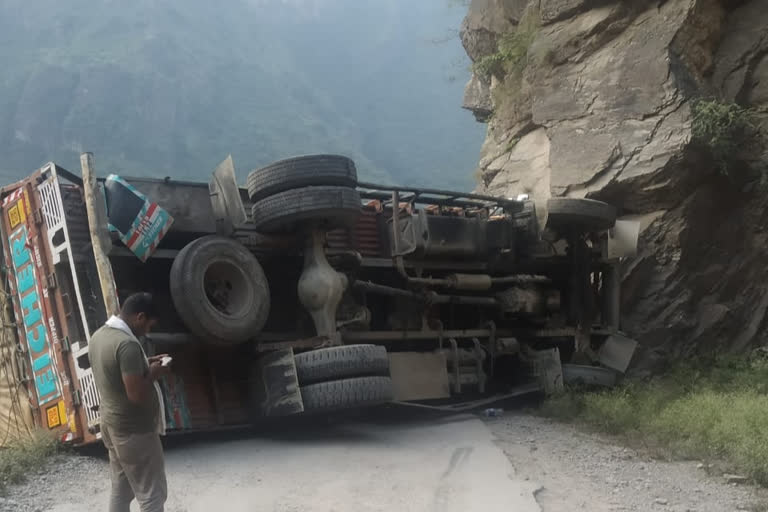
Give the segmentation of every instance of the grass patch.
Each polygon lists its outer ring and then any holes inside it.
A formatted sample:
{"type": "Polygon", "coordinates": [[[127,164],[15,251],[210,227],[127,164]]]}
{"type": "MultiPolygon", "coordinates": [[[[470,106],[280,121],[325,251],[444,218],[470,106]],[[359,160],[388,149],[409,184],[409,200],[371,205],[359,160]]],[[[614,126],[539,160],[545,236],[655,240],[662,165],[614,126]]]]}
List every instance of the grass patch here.
{"type": "Polygon", "coordinates": [[[513,137],[507,144],[505,148],[505,153],[507,153],[511,152],[520,140],[520,137],[513,137]]]}
{"type": "Polygon", "coordinates": [[[731,175],[735,165],[745,155],[745,146],[754,141],[758,135],[755,119],[755,110],[742,107],[734,103],[727,103],[714,100],[699,99],[692,104],[692,135],[695,142],[709,149],[717,165],[718,170],[725,175],[731,175]]]}
{"type": "Polygon", "coordinates": [[[768,486],[768,360],[762,359],[745,360],[719,359],[673,369],[663,376],[644,383],[631,383],[609,391],[595,392],[572,390],[547,400],[542,406],[541,414],[565,421],[574,421],[609,434],[625,436],[628,441],[639,443],[659,454],[670,455],[677,458],[724,461],[732,470],[748,476],[760,485],[768,486]]]}
{"type": "Polygon", "coordinates": [[[495,76],[500,79],[511,74],[516,75],[520,74],[527,64],[528,58],[528,51],[541,25],[540,13],[537,8],[528,7],[514,31],[500,36],[497,42],[497,51],[476,61],[473,66],[473,70],[476,74],[488,78],[495,76]]]}
{"type": "Polygon", "coordinates": [[[4,492],[8,485],[23,482],[27,473],[42,468],[47,460],[59,451],[60,446],[57,440],[44,431],[36,431],[30,437],[13,441],[8,447],[0,449],[0,493],[4,492]]]}

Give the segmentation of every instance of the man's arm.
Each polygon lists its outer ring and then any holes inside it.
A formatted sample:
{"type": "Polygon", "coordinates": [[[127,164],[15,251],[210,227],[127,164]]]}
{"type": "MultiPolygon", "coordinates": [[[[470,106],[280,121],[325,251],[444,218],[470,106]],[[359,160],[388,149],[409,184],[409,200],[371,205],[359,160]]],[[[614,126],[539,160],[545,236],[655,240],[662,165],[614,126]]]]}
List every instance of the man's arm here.
{"type": "Polygon", "coordinates": [[[150,363],[148,370],[145,370],[144,357],[140,347],[137,342],[132,342],[124,343],[118,348],[117,359],[121,370],[122,378],[128,399],[133,403],[138,405],[143,403],[155,392],[153,384],[155,380],[170,372],[170,369],[161,365],[160,361],[155,360],[150,363]]]}

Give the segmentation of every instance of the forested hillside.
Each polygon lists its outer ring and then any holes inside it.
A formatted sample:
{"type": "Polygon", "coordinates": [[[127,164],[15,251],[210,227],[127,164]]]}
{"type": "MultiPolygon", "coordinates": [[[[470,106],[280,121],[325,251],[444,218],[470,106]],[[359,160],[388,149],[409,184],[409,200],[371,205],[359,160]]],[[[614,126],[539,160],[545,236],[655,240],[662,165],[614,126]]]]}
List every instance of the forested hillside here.
{"type": "Polygon", "coordinates": [[[468,77],[468,63],[457,37],[448,37],[459,25],[464,11],[444,0],[362,2],[354,0],[232,0],[221,3],[199,0],[172,1],[54,0],[0,0],[0,175],[3,180],[24,175],[49,159],[78,171],[78,154],[84,150],[95,152],[99,173],[114,172],[202,179],[230,152],[234,157],[241,182],[249,169],[290,155],[317,152],[338,152],[355,157],[363,177],[381,181],[472,188],[471,175],[485,128],[460,109],[463,85],[468,77]]]}

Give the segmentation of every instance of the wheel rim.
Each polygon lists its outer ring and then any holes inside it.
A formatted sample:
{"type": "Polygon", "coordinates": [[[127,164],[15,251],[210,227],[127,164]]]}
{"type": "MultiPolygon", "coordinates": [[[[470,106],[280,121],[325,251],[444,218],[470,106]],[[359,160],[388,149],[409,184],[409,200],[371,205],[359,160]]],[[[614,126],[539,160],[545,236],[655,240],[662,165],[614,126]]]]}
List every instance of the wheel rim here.
{"type": "Polygon", "coordinates": [[[232,318],[242,316],[248,308],[248,302],[247,298],[250,293],[247,278],[241,269],[235,265],[224,261],[211,263],[205,270],[203,281],[204,292],[210,306],[219,313],[224,316],[232,318]]]}

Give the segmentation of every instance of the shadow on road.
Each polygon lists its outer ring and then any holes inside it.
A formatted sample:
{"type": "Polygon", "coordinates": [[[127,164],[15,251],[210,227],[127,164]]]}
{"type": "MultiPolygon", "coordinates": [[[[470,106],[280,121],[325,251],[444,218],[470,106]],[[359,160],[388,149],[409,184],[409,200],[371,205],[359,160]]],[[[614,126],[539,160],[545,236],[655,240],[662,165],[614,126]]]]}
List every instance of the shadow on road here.
{"type": "MultiPolygon", "coordinates": [[[[369,425],[374,427],[396,426],[400,428],[417,428],[425,426],[465,421],[473,416],[481,414],[483,409],[461,413],[428,409],[396,404],[390,404],[370,409],[340,411],[323,415],[301,415],[277,418],[262,418],[256,425],[228,427],[213,430],[171,432],[162,440],[166,451],[182,450],[191,446],[203,443],[222,443],[253,439],[264,439],[279,442],[302,443],[324,443],[336,441],[342,441],[349,444],[370,442],[376,437],[359,426],[369,425]]],[[[491,407],[509,410],[519,410],[537,405],[542,398],[537,395],[525,395],[494,404],[491,407]]],[[[80,455],[93,457],[106,458],[106,451],[100,442],[76,450],[80,455]]]]}

